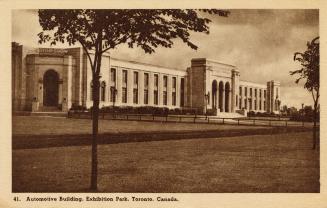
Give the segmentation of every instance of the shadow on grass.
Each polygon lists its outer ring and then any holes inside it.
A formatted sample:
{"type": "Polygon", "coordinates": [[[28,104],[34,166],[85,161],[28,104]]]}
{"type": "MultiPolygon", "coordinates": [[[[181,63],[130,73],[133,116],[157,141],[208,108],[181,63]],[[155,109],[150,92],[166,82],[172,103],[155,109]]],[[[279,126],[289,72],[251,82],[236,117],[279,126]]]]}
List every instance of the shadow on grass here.
{"type": "MultiPolygon", "coordinates": [[[[253,135],[270,135],[284,133],[311,131],[311,128],[293,127],[270,127],[272,128],[248,129],[220,130],[190,131],[181,131],[159,132],[140,132],[118,133],[111,133],[99,134],[98,139],[98,144],[114,144],[121,143],[140,142],[159,141],[168,140],[191,139],[214,138],[253,135]]],[[[82,146],[91,145],[92,141],[92,134],[81,134],[77,135],[25,135],[13,136],[12,141],[12,149],[29,149],[53,147],[76,146],[82,146]]]]}

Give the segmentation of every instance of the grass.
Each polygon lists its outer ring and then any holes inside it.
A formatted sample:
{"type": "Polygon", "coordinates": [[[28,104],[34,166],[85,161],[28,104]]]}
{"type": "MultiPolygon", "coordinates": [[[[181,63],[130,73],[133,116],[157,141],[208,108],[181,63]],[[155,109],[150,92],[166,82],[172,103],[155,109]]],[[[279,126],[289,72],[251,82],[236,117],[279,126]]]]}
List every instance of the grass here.
{"type": "MultiPolygon", "coordinates": [[[[202,139],[161,141],[99,145],[99,192],[106,192],[230,192],[319,192],[320,188],[319,181],[319,152],[311,150],[311,132],[303,132],[273,135],[261,135],[221,138],[210,138],[202,139]]],[[[90,146],[72,146],[68,147],[61,147],[13,150],[13,192],[88,192],[90,175],[91,153],[90,146]]]]}
{"type": "MultiPolygon", "coordinates": [[[[26,116],[14,116],[12,121],[13,127],[13,135],[51,135],[74,134],[90,134],[92,131],[92,121],[89,119],[70,119],[62,117],[48,117],[26,116]]],[[[208,124],[178,123],[153,122],[139,121],[131,121],[109,120],[99,120],[99,133],[116,133],[139,132],[145,131],[149,132],[154,131],[159,131],[163,132],[181,130],[179,131],[198,130],[216,130],[239,129],[257,129],[263,127],[239,126],[208,124]]]]}

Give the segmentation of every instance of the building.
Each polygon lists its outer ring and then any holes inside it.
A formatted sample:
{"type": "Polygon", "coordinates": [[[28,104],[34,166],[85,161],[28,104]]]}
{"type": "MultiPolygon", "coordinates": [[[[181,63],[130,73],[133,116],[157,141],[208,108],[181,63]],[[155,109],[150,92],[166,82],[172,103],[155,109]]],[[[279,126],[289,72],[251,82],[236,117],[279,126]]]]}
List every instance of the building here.
{"type": "MultiPolygon", "coordinates": [[[[279,113],[280,105],[280,83],[276,81],[268,81],[266,85],[244,81],[240,80],[240,74],[235,66],[217,62],[203,58],[192,59],[189,67],[185,70],[164,67],[113,58],[108,54],[103,56],[101,68],[100,93],[100,106],[153,106],[173,108],[197,108],[200,112],[212,111],[216,114],[223,113],[238,113],[245,114],[250,111],[279,113]]],[[[56,109],[62,111],[68,111],[73,104],[88,107],[92,106],[92,77],[91,68],[86,55],[81,48],[67,48],[63,49],[45,48],[28,48],[17,43],[12,43],[12,103],[13,111],[44,111],[56,109]]]]}

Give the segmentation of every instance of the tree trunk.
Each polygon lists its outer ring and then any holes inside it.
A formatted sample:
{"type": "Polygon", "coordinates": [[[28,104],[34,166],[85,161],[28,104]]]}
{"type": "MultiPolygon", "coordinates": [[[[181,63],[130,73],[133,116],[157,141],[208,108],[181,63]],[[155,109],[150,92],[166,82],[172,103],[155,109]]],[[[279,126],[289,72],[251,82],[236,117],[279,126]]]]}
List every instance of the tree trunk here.
{"type": "Polygon", "coordinates": [[[313,120],[314,119],[313,134],[313,147],[311,148],[316,149],[317,145],[317,131],[316,124],[317,126],[316,122],[317,123],[316,119],[317,121],[317,105],[315,102],[314,107],[314,116],[313,120]]]}
{"type": "Polygon", "coordinates": [[[92,115],[93,113],[92,122],[92,159],[91,178],[91,190],[96,191],[97,189],[97,168],[98,164],[97,155],[97,145],[98,129],[98,125],[99,105],[99,85],[100,87],[99,77],[93,77],[93,102],[92,115]]]}

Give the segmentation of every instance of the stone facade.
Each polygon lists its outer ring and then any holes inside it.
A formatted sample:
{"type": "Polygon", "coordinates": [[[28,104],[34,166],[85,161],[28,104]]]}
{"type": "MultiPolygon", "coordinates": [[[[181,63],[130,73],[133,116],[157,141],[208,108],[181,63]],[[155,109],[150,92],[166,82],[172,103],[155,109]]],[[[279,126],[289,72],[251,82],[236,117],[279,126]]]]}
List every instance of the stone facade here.
{"type": "MultiPolygon", "coordinates": [[[[280,103],[280,84],[276,81],[270,81],[265,85],[240,80],[240,74],[235,66],[201,58],[191,60],[191,66],[185,70],[176,69],[129,61],[114,58],[107,54],[102,57],[100,88],[100,106],[153,106],[173,108],[196,108],[200,112],[212,110],[215,114],[239,112],[243,114],[249,111],[279,113],[280,103]]],[[[67,111],[73,104],[84,106],[88,108],[92,106],[92,75],[91,68],[86,55],[81,48],[56,49],[52,48],[28,48],[13,42],[12,47],[12,101],[13,111],[39,111],[56,110],[67,111]]]]}

